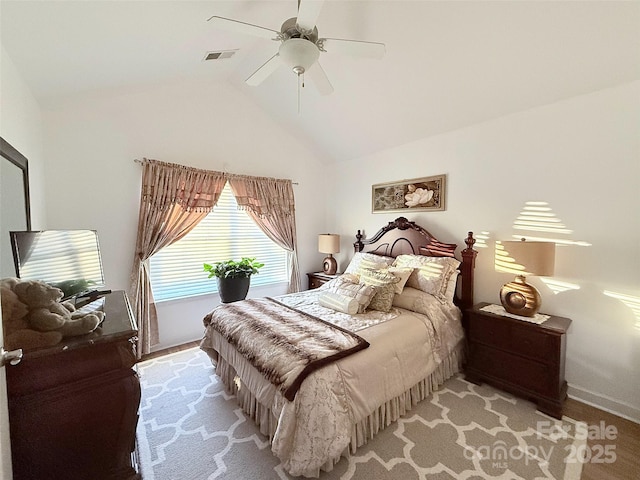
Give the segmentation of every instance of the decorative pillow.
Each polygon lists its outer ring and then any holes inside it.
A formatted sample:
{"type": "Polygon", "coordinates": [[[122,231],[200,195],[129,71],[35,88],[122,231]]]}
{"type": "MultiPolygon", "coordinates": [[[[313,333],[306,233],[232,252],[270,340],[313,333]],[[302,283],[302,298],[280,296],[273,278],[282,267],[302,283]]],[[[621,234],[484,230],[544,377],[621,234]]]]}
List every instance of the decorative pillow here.
{"type": "Polygon", "coordinates": [[[456,269],[451,275],[447,283],[447,286],[444,295],[445,300],[452,303],[454,302],[457,287],[457,283],[458,277],[460,272],[456,269]]]}
{"type": "Polygon", "coordinates": [[[368,308],[385,312],[389,312],[391,309],[395,292],[395,286],[401,279],[385,270],[363,269],[359,280],[364,284],[376,287],[376,292],[371,301],[368,308]]]}
{"type": "Polygon", "coordinates": [[[435,296],[444,301],[449,278],[461,263],[454,258],[448,257],[430,257],[418,255],[399,255],[393,265],[399,267],[413,267],[414,269],[407,282],[406,286],[417,289],[435,296]]]}
{"type": "Polygon", "coordinates": [[[359,308],[359,304],[356,299],[334,292],[325,292],[318,297],[318,301],[321,306],[352,315],[358,313],[359,308]]]}
{"type": "Polygon", "coordinates": [[[461,262],[452,257],[440,257],[417,255],[403,254],[405,255],[400,255],[394,260],[393,266],[404,266],[417,267],[432,263],[445,264],[457,269],[461,262]]]}
{"type": "Polygon", "coordinates": [[[394,258],[370,253],[356,252],[345,270],[345,273],[359,273],[363,261],[364,263],[363,268],[379,269],[388,267],[394,262],[394,258]]]}
{"type": "Polygon", "coordinates": [[[454,257],[454,253],[457,247],[457,244],[451,244],[440,242],[436,240],[432,240],[429,244],[420,248],[419,250],[422,255],[437,257],[454,257]]]}
{"type": "Polygon", "coordinates": [[[393,302],[393,306],[430,316],[440,311],[440,301],[432,295],[411,287],[405,287],[402,293],[403,294],[395,295],[393,302]]]}
{"type": "Polygon", "coordinates": [[[399,278],[399,281],[395,285],[395,293],[399,294],[402,293],[406,283],[413,272],[414,269],[411,267],[397,267],[391,266],[386,270],[390,273],[399,278]]]}
{"type": "Polygon", "coordinates": [[[328,282],[327,282],[323,285],[328,285],[339,284],[343,282],[347,281],[351,283],[359,283],[359,275],[357,274],[343,273],[343,274],[336,277],[328,282]]]}
{"type": "Polygon", "coordinates": [[[366,309],[369,305],[376,291],[376,290],[373,286],[362,284],[352,282],[349,278],[343,275],[334,280],[331,286],[328,287],[328,291],[352,298],[356,299],[359,305],[357,313],[364,313],[366,309]]]}

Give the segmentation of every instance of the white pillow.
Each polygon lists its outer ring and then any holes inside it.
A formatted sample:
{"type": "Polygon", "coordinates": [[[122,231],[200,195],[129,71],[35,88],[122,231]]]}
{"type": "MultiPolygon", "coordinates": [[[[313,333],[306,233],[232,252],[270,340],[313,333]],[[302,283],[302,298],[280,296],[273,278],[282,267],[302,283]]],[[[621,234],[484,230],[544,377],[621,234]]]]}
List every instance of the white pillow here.
{"type": "Polygon", "coordinates": [[[392,266],[386,270],[400,280],[394,284],[395,289],[395,293],[400,294],[403,290],[408,280],[414,269],[411,267],[396,267],[392,266]]]}
{"type": "Polygon", "coordinates": [[[446,257],[430,257],[418,255],[400,255],[395,259],[394,266],[399,267],[413,267],[414,269],[405,286],[414,288],[430,294],[444,301],[447,299],[445,295],[450,277],[456,270],[460,263],[456,258],[446,257]]]}
{"type": "Polygon", "coordinates": [[[453,257],[439,257],[420,255],[403,254],[398,256],[393,262],[393,266],[409,265],[415,267],[432,263],[451,265],[455,270],[462,263],[453,257]]]}
{"type": "Polygon", "coordinates": [[[318,301],[321,306],[352,315],[358,313],[359,308],[359,304],[356,298],[349,297],[335,292],[325,292],[318,297],[318,301]]]}
{"type": "Polygon", "coordinates": [[[395,295],[393,302],[393,306],[430,316],[436,312],[440,311],[440,300],[430,294],[411,287],[405,287],[402,293],[403,294],[395,295]]]}
{"type": "Polygon", "coordinates": [[[333,281],[327,290],[347,297],[354,298],[358,301],[359,307],[357,313],[364,313],[366,309],[369,305],[376,291],[374,287],[372,286],[351,282],[347,275],[341,275],[333,281]]]}
{"type": "Polygon", "coordinates": [[[356,252],[344,272],[345,273],[359,274],[362,264],[362,268],[379,269],[388,267],[394,262],[394,258],[374,254],[370,253],[356,252]]]}
{"type": "Polygon", "coordinates": [[[447,286],[444,295],[445,300],[452,303],[454,302],[457,287],[457,283],[458,277],[460,273],[457,269],[451,275],[447,283],[447,286]]]}

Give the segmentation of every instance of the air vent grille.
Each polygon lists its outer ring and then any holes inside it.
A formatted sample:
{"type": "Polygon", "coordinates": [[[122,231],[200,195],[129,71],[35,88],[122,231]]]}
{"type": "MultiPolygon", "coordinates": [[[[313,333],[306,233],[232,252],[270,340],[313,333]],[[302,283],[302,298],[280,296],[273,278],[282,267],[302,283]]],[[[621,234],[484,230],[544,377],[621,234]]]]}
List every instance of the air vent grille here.
{"type": "Polygon", "coordinates": [[[235,54],[237,50],[225,50],[221,51],[215,51],[207,52],[203,60],[205,61],[216,60],[220,60],[229,58],[235,54]]]}

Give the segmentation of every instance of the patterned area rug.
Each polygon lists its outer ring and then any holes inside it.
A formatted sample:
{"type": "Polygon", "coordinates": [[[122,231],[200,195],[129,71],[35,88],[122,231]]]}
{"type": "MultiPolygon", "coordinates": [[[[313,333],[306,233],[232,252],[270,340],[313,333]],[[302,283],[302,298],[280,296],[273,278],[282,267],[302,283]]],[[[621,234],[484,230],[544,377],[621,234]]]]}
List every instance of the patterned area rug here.
{"type": "MultiPolygon", "coordinates": [[[[576,440],[573,435],[582,426],[567,417],[559,421],[538,412],[533,404],[487,386],[479,386],[466,382],[461,375],[448,380],[444,385],[397,422],[388,427],[349,458],[343,458],[331,472],[322,472],[321,479],[524,479],[580,479],[582,466],[578,459],[584,440],[576,440]]],[[[138,364],[142,390],[138,435],[138,451],[144,480],[257,479],[289,479],[270,450],[269,442],[237,405],[234,396],[226,394],[206,354],[195,348],[138,364]]]]}

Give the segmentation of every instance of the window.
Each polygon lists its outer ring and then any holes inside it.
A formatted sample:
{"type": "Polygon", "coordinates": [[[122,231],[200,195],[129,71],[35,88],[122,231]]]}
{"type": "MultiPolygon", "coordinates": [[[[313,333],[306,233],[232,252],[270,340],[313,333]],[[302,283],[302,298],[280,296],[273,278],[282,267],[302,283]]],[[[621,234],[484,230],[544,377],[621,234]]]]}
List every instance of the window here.
{"type": "Polygon", "coordinates": [[[230,259],[238,260],[242,257],[254,257],[266,265],[260,269],[260,273],[251,277],[252,286],[284,282],[288,282],[287,265],[287,252],[267,237],[253,221],[245,211],[239,210],[229,184],[226,184],[213,211],[182,239],[165,248],[150,258],[150,276],[155,301],[161,301],[217,292],[217,283],[214,278],[209,279],[207,273],[203,269],[203,263],[213,263],[230,259]]]}

